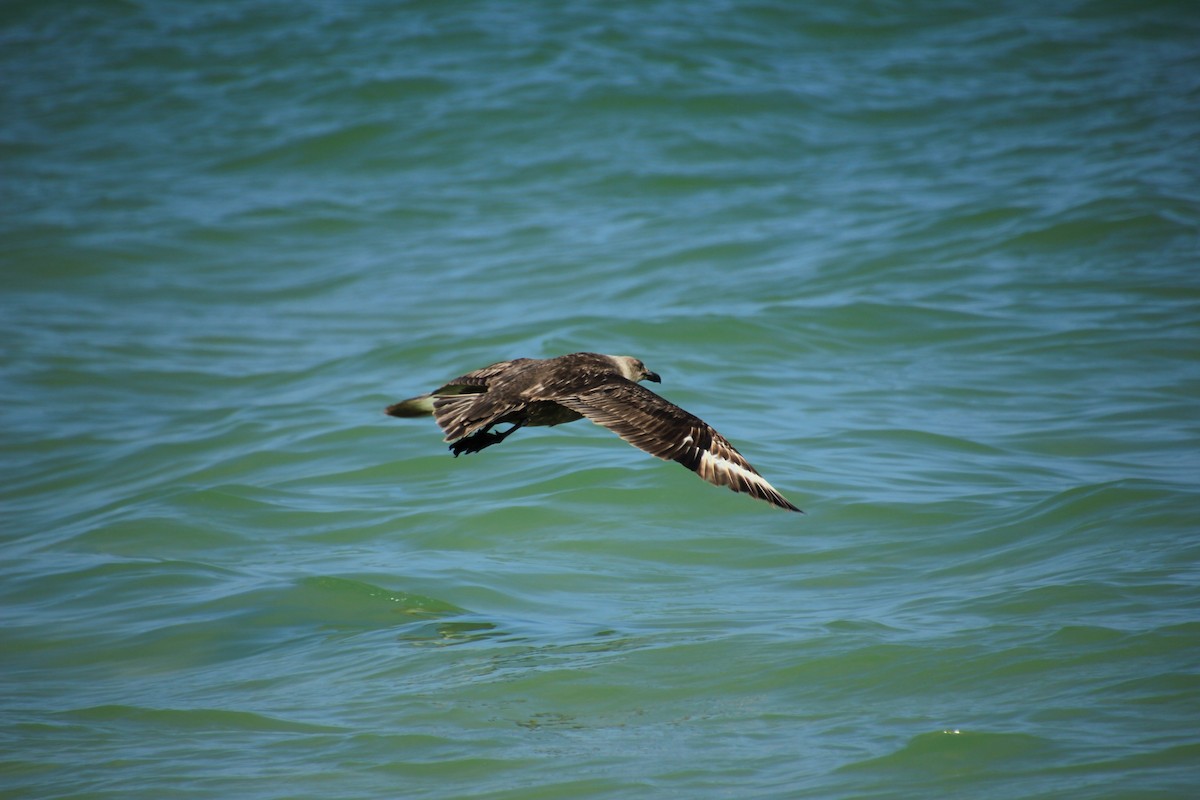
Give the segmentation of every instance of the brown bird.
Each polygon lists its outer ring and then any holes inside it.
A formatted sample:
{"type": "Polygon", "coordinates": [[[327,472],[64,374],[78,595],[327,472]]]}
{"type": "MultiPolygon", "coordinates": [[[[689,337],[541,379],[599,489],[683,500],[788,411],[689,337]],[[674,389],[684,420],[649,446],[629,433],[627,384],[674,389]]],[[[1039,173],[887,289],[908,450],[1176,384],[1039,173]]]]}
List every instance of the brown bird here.
{"type": "Polygon", "coordinates": [[[614,432],[629,443],[657,457],[678,462],[712,484],[744,493],[790,511],[802,511],[776,491],[721,434],[703,421],[637,383],[643,380],[662,382],[659,375],[648,370],[638,358],[582,352],[546,359],[520,358],[491,365],[457,377],[434,391],[389,406],[385,413],[397,417],[434,416],[455,456],[475,452],[499,443],[521,427],[558,425],[585,417],[614,432]],[[512,425],[500,433],[491,429],[498,424],[512,425]]]}

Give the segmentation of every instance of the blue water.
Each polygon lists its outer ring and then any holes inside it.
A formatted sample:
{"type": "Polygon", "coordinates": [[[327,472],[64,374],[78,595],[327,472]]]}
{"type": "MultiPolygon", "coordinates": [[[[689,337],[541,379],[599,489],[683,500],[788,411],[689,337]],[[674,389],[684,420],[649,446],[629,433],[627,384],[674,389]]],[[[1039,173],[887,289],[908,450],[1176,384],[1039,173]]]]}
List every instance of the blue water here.
{"type": "Polygon", "coordinates": [[[35,798],[866,798],[1188,798],[1200,780],[1200,210],[1200,17],[1187,2],[1055,2],[1039,4],[543,3],[11,2],[0,8],[0,724],[0,795],[35,798]],[[805,516],[714,487],[586,422],[522,432],[483,453],[452,459],[432,421],[387,419],[382,407],[493,361],[584,350],[637,355],[664,378],[652,388],[716,426],[805,516]]]}

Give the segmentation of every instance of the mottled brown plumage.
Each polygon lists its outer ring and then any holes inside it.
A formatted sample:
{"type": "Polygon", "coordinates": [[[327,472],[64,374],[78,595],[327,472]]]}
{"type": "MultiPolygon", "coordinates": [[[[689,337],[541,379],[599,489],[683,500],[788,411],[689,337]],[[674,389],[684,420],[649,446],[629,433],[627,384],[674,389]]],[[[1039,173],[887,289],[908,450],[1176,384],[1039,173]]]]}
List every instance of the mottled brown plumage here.
{"type": "Polygon", "coordinates": [[[548,359],[518,359],[497,363],[463,375],[428,393],[387,407],[386,414],[399,417],[434,415],[455,455],[477,451],[498,443],[522,426],[553,426],[586,417],[653,456],[680,463],[710,483],[750,495],[784,509],[800,511],[769,484],[728,441],[706,423],[637,383],[641,380],[661,381],[658,375],[648,370],[638,358],[587,353],[575,353],[548,359]],[[490,429],[498,424],[511,424],[510,429],[497,433],[490,429]]]}

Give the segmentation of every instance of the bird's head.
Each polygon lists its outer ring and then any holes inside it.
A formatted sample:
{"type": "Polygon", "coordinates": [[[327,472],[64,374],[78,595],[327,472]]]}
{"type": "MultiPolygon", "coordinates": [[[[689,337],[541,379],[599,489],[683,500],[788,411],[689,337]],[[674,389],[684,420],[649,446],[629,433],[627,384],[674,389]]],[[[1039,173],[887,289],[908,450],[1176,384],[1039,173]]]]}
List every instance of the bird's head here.
{"type": "Polygon", "coordinates": [[[623,377],[631,381],[637,382],[647,380],[657,383],[661,383],[661,378],[658,374],[647,369],[644,363],[639,359],[629,356],[612,356],[613,360],[617,363],[623,377]]]}

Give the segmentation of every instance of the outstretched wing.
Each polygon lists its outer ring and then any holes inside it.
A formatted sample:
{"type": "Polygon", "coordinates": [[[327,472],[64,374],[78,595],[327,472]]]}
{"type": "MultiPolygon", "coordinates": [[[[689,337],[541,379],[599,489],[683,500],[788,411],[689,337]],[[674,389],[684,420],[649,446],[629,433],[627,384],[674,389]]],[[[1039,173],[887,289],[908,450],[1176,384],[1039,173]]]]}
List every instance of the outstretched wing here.
{"type": "Polygon", "coordinates": [[[800,511],[768,483],[724,437],[702,420],[638,384],[619,378],[599,386],[566,397],[554,397],[555,401],[582,414],[592,421],[613,431],[629,443],[659,458],[678,462],[712,484],[747,494],[787,510],[800,511]]]}

